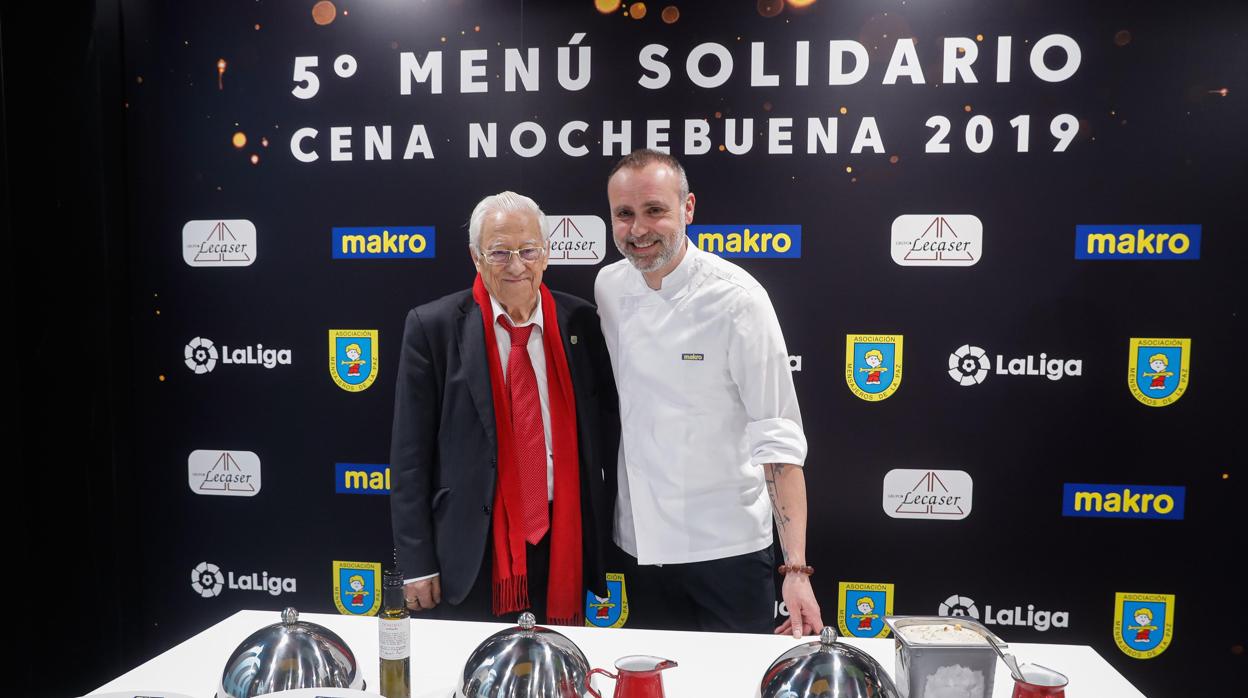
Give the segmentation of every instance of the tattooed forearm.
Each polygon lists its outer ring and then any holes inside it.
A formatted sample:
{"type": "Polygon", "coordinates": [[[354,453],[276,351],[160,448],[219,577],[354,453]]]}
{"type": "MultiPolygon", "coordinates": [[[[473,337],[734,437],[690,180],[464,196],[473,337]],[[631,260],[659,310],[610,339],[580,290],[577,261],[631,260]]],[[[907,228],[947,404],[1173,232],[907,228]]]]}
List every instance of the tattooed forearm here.
{"type": "Polygon", "coordinates": [[[790,464],[775,463],[764,465],[764,477],[768,495],[771,503],[782,554],[786,565],[805,564],[805,553],[806,499],[804,475],[800,467],[790,464]]]}

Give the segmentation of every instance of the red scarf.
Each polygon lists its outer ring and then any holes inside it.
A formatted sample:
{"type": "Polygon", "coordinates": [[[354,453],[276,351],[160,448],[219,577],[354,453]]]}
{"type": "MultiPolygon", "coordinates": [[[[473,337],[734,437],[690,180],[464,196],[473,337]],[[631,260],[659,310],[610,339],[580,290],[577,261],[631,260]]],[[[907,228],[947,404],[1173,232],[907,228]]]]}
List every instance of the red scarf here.
{"type": "MultiPolygon", "coordinates": [[[[540,287],[540,300],[544,321],[542,336],[545,353],[554,468],[554,495],[551,528],[549,580],[547,594],[547,624],[582,625],[584,599],[579,468],[575,399],[553,298],[543,283],[540,287]]],[[[497,473],[492,522],[493,542],[493,611],[496,616],[530,607],[525,542],[522,530],[521,490],[516,463],[509,396],[506,390],[495,332],[495,319],[489,295],[479,275],[473,285],[473,296],[482,312],[498,442],[497,473]]]]}

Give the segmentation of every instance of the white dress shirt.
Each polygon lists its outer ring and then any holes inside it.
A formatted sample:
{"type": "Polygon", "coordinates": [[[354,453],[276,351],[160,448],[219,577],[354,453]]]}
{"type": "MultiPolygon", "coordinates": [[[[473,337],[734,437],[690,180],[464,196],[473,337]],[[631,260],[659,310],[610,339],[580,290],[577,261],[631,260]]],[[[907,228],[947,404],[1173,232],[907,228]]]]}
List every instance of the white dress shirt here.
{"type": "Polygon", "coordinates": [[[742,268],[687,243],[685,256],[656,292],[647,286],[642,275],[625,259],[601,269],[595,284],[595,296],[619,394],[622,425],[614,540],[642,564],[670,564],[706,561],[758,551],[772,544],[772,512],[761,465],[768,463],[804,464],[807,447],[781,329],[766,291],[742,268]]]}
{"type": "MultiPolygon", "coordinates": [[[[554,474],[549,395],[543,337],[544,321],[540,297],[536,307],[529,321],[516,324],[508,318],[517,328],[532,324],[536,326],[530,334],[526,347],[535,373],[539,397],[547,457],[547,470],[548,502],[553,500],[554,474]]],[[[500,303],[491,295],[491,305],[493,313],[495,335],[503,376],[506,380],[511,347],[510,335],[501,325],[500,316],[507,315],[500,303]]],[[[434,578],[440,573],[434,573],[429,575],[405,579],[405,583],[434,578]]]]}

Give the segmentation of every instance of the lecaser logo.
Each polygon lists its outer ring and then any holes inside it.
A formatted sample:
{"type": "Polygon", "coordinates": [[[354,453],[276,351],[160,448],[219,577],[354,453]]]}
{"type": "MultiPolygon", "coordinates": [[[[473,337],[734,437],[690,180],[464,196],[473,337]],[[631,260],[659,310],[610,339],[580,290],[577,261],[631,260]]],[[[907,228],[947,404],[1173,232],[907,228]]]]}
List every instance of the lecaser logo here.
{"type": "Polygon", "coordinates": [[[197,494],[208,495],[251,497],[257,494],[261,488],[261,461],[255,452],[236,450],[194,450],[188,457],[188,483],[191,490],[197,494]]]}
{"type": "Polygon", "coordinates": [[[973,480],[968,473],[958,470],[936,470],[894,469],[886,473],[883,484],[883,510],[891,518],[947,520],[964,520],[972,510],[973,480]]]}
{"type": "Polygon", "coordinates": [[[687,227],[687,235],[701,250],[727,258],[757,258],[788,259],[801,257],[801,225],[784,225],[750,224],[746,225],[691,225],[687,227]]]}
{"type": "Polygon", "coordinates": [[[971,266],[977,263],[983,254],[983,224],[975,215],[953,215],[923,214],[919,215],[901,215],[894,220],[891,230],[891,253],[894,263],[903,266],[971,266]]]}
{"type": "Polygon", "coordinates": [[[225,267],[248,266],[254,262],[257,250],[257,232],[253,222],[243,219],[187,221],[182,230],[184,262],[191,267],[225,267]]]}
{"type": "Polygon", "coordinates": [[[554,265],[596,265],[604,259],[606,248],[606,225],[601,217],[589,215],[551,215],[546,217],[550,234],[549,241],[550,245],[549,262],[554,265]]]}

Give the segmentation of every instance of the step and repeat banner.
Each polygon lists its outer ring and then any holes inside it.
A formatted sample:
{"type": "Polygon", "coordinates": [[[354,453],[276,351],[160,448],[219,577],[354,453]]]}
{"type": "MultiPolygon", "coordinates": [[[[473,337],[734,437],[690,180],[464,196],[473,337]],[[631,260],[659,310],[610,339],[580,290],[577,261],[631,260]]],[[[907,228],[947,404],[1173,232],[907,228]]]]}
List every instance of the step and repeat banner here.
{"type": "MultiPolygon", "coordinates": [[[[769,0],[731,2],[242,0],[216,3],[123,3],[130,234],[135,334],[128,374],[137,397],[129,475],[137,498],[141,639],[159,649],[241,608],[375,614],[380,566],[390,560],[388,451],[398,352],[407,309],[471,285],[466,219],[481,196],[509,189],[533,196],[551,218],[550,287],[590,298],[598,269],[619,257],[610,236],[605,180],[613,161],[636,147],[664,148],[684,162],[698,202],[691,243],[739,263],[768,289],[783,327],[810,446],[808,555],[824,619],[853,637],[884,637],[887,613],[974,616],[1008,641],[1089,644],[1149,695],[1168,695],[1182,668],[1237,660],[1227,557],[1208,550],[1232,533],[1233,435],[1242,351],[1233,336],[1243,292],[1235,262],[1242,259],[1244,11],[1133,3],[769,0]]],[[[589,623],[629,627],[628,579],[613,574],[609,598],[586,597],[589,623]]]]}

